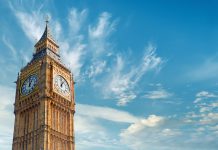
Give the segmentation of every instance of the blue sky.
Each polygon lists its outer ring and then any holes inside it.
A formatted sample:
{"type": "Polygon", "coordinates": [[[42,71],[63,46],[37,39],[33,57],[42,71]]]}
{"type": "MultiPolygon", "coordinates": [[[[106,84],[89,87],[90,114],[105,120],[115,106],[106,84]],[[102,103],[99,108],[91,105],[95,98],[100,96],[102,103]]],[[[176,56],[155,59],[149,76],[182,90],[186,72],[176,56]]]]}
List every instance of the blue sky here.
{"type": "Polygon", "coordinates": [[[218,4],[215,0],[201,1],[187,0],[179,1],[168,0],[162,1],[155,0],[135,1],[109,1],[105,0],[87,1],[66,0],[65,2],[48,0],[44,1],[26,0],[15,0],[11,1],[1,0],[0,5],[0,59],[0,96],[0,138],[0,149],[11,150],[14,117],[13,112],[13,106],[15,91],[15,86],[14,82],[21,67],[25,65],[32,58],[34,44],[41,36],[45,27],[44,19],[46,15],[50,16],[50,27],[54,36],[60,47],[60,53],[62,60],[73,72],[76,83],[76,110],[75,119],[76,149],[81,150],[121,150],[125,149],[136,150],[216,150],[218,146],[218,46],[218,4]]]}

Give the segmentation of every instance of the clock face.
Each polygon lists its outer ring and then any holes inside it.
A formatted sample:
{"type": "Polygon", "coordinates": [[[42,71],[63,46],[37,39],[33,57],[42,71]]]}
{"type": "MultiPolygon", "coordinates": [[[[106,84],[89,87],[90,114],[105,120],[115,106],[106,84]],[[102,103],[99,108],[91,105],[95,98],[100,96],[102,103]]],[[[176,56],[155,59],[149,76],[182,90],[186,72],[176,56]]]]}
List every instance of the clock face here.
{"type": "Polygon", "coordinates": [[[22,95],[27,95],[32,92],[35,87],[37,83],[37,81],[38,79],[36,74],[32,75],[30,75],[23,83],[21,90],[22,95]]]}
{"type": "Polygon", "coordinates": [[[70,89],[68,83],[67,82],[62,76],[58,75],[57,75],[54,80],[54,84],[57,88],[59,93],[60,92],[61,94],[68,95],[70,93],[70,89]]]}

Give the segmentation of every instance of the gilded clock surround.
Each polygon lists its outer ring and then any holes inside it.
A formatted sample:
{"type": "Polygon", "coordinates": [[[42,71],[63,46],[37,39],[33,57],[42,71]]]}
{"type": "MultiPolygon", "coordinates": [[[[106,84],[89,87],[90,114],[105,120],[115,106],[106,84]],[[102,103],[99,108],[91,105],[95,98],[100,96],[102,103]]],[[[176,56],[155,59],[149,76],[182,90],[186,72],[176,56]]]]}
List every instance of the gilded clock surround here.
{"type": "Polygon", "coordinates": [[[31,61],[24,67],[23,67],[18,75],[16,83],[17,88],[16,93],[14,108],[15,119],[13,141],[12,150],[75,150],[74,133],[74,119],[73,119],[75,111],[74,83],[72,74],[69,69],[65,67],[61,61],[58,51],[59,47],[55,41],[52,37],[47,23],[45,30],[41,38],[35,45],[36,50],[31,61]],[[70,92],[67,96],[59,93],[55,87],[53,82],[56,75],[61,75],[65,79],[69,86],[70,92]],[[21,94],[21,90],[22,86],[28,77],[35,74],[38,78],[37,83],[31,92],[26,95],[21,94]]]}

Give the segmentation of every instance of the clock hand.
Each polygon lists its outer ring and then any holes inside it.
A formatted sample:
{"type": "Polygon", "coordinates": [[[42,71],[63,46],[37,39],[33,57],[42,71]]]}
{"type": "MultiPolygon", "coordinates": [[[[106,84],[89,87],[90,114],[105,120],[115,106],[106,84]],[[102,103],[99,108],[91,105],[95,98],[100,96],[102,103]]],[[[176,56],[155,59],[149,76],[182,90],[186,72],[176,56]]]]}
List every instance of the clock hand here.
{"type": "Polygon", "coordinates": [[[62,82],[61,85],[62,88],[64,82],[62,82]]]}
{"type": "Polygon", "coordinates": [[[29,87],[30,87],[32,82],[30,80],[28,86],[29,87]]]}

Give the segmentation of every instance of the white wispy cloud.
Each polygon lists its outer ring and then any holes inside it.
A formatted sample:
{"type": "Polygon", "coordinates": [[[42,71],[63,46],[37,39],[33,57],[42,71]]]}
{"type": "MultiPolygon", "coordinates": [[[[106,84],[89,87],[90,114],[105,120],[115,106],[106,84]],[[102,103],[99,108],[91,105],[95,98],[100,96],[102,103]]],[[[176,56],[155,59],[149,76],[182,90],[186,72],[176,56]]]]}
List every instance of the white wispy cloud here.
{"type": "Polygon", "coordinates": [[[91,64],[88,70],[88,77],[90,78],[95,77],[105,71],[106,63],[106,61],[97,61],[93,62],[92,66],[91,64]]]}
{"type": "Polygon", "coordinates": [[[13,112],[13,105],[15,97],[15,91],[13,88],[1,85],[0,86],[0,96],[1,94],[0,103],[0,112],[1,120],[0,129],[1,133],[0,148],[3,149],[11,149],[12,142],[13,130],[14,115],[13,112]]]}
{"type": "Polygon", "coordinates": [[[141,78],[147,71],[154,70],[158,71],[162,68],[162,64],[164,63],[163,57],[162,59],[161,57],[157,55],[156,50],[156,46],[151,43],[147,43],[149,44],[145,47],[144,54],[144,55],[142,59],[142,62],[140,63],[138,68],[136,68],[135,72],[138,72],[136,73],[135,82],[138,82],[141,78]]]}
{"type": "MultiPolygon", "coordinates": [[[[82,150],[95,149],[99,148],[104,149],[117,149],[118,146],[119,148],[118,140],[111,137],[107,130],[108,130],[105,126],[101,125],[101,120],[100,122],[99,118],[93,117],[89,115],[82,115],[78,113],[75,116],[75,129],[77,148],[82,150]]],[[[87,110],[82,110],[85,111],[87,110]]]]}
{"type": "MultiPolygon", "coordinates": [[[[128,128],[123,130],[120,134],[121,142],[124,144],[128,145],[128,148],[134,150],[142,150],[146,149],[161,150],[184,150],[182,149],[190,150],[195,149],[204,150],[206,145],[210,144],[211,149],[214,150],[217,145],[216,140],[213,138],[218,136],[213,132],[209,131],[202,127],[199,128],[199,125],[193,127],[193,125],[197,125],[195,123],[190,125],[185,123],[180,120],[174,119],[167,117],[153,115],[146,118],[144,123],[142,119],[141,121],[131,124],[128,128]],[[183,129],[184,125],[187,128],[189,125],[188,129],[183,129]],[[201,137],[199,140],[199,136],[201,137]]],[[[215,129],[216,132],[216,126],[212,127],[214,128],[210,128],[210,130],[215,129]]]]}
{"type": "Polygon", "coordinates": [[[162,149],[171,150],[180,150],[185,149],[190,150],[194,149],[205,150],[205,145],[209,144],[212,150],[216,150],[217,143],[214,137],[218,136],[217,124],[218,120],[218,116],[217,109],[218,107],[216,98],[216,94],[208,91],[197,92],[196,97],[207,98],[207,101],[200,101],[196,104],[193,104],[194,110],[193,108],[191,112],[187,112],[186,116],[179,119],[178,117],[175,118],[152,115],[145,119],[131,124],[128,128],[123,130],[120,134],[121,142],[127,145],[130,149],[137,150],[151,149],[158,150],[164,150],[162,149]],[[181,148],[180,145],[185,145],[181,148]],[[201,137],[199,140],[199,136],[201,137]],[[186,129],[183,128],[186,127],[186,129]]]}
{"type": "Polygon", "coordinates": [[[68,35],[61,38],[59,38],[61,50],[61,54],[65,65],[69,67],[72,71],[76,80],[80,80],[83,75],[87,75],[89,78],[93,78],[92,82],[96,76],[104,72],[106,67],[107,61],[102,58],[105,56],[106,48],[109,48],[109,43],[107,39],[115,28],[115,21],[111,20],[111,16],[108,12],[101,13],[96,24],[94,25],[85,24],[88,14],[88,10],[84,9],[80,11],[76,8],[72,8],[69,12],[68,18],[69,28],[68,30],[70,31],[68,35]],[[88,58],[90,64],[88,68],[84,68],[85,59],[87,61],[88,58]],[[81,31],[82,26],[85,30],[86,28],[89,35],[87,39],[85,38],[86,30],[81,31]],[[80,72],[83,68],[84,72],[80,72]]]}
{"type": "Polygon", "coordinates": [[[100,131],[98,132],[104,132],[105,130],[105,128],[98,123],[95,118],[91,117],[88,115],[83,115],[79,114],[79,111],[75,116],[75,130],[78,134],[89,133],[100,131]]]}
{"type": "Polygon", "coordinates": [[[181,130],[177,129],[171,128],[170,123],[169,123],[167,118],[162,116],[150,115],[148,118],[144,119],[132,124],[126,129],[124,129],[120,134],[122,144],[123,143],[127,145],[129,149],[136,150],[153,149],[155,150],[170,149],[170,150],[175,149],[176,141],[181,134],[181,130]],[[170,148],[173,144],[173,148],[172,149],[170,148]]]}
{"type": "Polygon", "coordinates": [[[75,8],[71,8],[70,12],[69,13],[68,20],[70,28],[70,32],[71,31],[73,35],[77,35],[85,21],[88,13],[88,10],[86,9],[84,9],[80,11],[79,10],[75,8]]]}
{"type": "Polygon", "coordinates": [[[89,56],[90,62],[89,60],[90,65],[89,66],[86,70],[86,74],[91,80],[94,86],[98,85],[98,82],[96,82],[96,77],[103,74],[109,70],[110,70],[110,66],[107,66],[108,62],[110,62],[112,58],[109,58],[109,56],[113,55],[113,45],[111,41],[110,42],[110,38],[112,34],[116,29],[117,24],[118,20],[116,19],[112,19],[112,15],[108,12],[104,12],[99,15],[97,22],[88,26],[88,49],[87,51],[89,56]]]}
{"type": "Polygon", "coordinates": [[[70,45],[66,42],[63,42],[62,44],[61,42],[62,48],[63,49],[61,54],[62,56],[63,61],[66,65],[66,66],[70,68],[74,75],[76,79],[78,79],[81,71],[81,69],[83,65],[84,60],[82,58],[83,55],[84,57],[85,51],[84,52],[86,45],[82,43],[79,42],[74,44],[75,45],[70,45]]]}
{"type": "Polygon", "coordinates": [[[58,41],[61,37],[62,31],[62,27],[60,23],[61,22],[55,21],[54,24],[54,35],[55,39],[58,39],[58,41]]]}
{"type": "Polygon", "coordinates": [[[206,104],[204,101],[204,103],[196,105],[195,107],[196,111],[188,112],[185,117],[185,119],[184,117],[185,122],[189,123],[193,123],[199,125],[199,126],[204,125],[212,125],[212,126],[218,122],[218,116],[217,109],[218,107],[213,107],[210,102],[206,102],[206,104]]]}
{"type": "MultiPolygon", "coordinates": [[[[24,5],[19,3],[18,4],[14,3],[9,3],[9,7],[13,13],[16,19],[18,24],[26,36],[32,43],[30,46],[32,50],[34,44],[39,40],[43,33],[45,26],[45,21],[44,23],[45,17],[45,16],[49,16],[49,17],[51,21],[52,16],[51,14],[44,11],[42,11],[43,5],[42,3],[39,7],[33,7],[33,9],[29,10],[24,8],[24,5]]],[[[62,29],[60,22],[54,19],[53,18],[51,23],[54,28],[50,28],[50,32],[52,33],[54,39],[61,39],[62,29]]],[[[24,64],[30,61],[30,59],[31,59],[26,50],[25,51],[21,50],[18,53],[24,64]]]]}
{"type": "Polygon", "coordinates": [[[206,114],[201,114],[200,121],[199,119],[200,124],[216,124],[218,121],[218,113],[212,112],[210,112],[206,114]]]}
{"type": "Polygon", "coordinates": [[[121,146],[118,140],[110,137],[107,134],[103,133],[96,132],[95,134],[78,134],[76,144],[77,149],[84,150],[96,149],[113,150],[119,150],[123,148],[125,146],[121,146]]]}
{"type": "Polygon", "coordinates": [[[42,4],[37,7],[36,6],[29,10],[24,8],[25,7],[22,3],[20,4],[9,3],[9,7],[13,13],[17,20],[17,21],[21,28],[24,33],[30,41],[34,44],[39,40],[43,33],[45,27],[45,23],[44,21],[47,15],[50,21],[51,20],[52,20],[51,24],[55,27],[49,29],[53,29],[49,31],[54,34],[53,38],[56,39],[60,38],[60,35],[62,31],[62,28],[60,22],[54,19],[52,19],[52,15],[49,13],[41,10],[45,6],[42,4]]]}
{"type": "Polygon", "coordinates": [[[127,112],[111,108],[107,107],[94,106],[90,105],[82,104],[77,104],[77,112],[79,115],[83,115],[95,118],[109,120],[115,122],[132,123],[137,121],[138,119],[139,121],[139,117],[134,116],[127,112]],[[85,111],[88,110],[90,111],[85,111]],[[93,113],[90,113],[91,112],[93,113]]]}
{"type": "Polygon", "coordinates": [[[136,134],[142,131],[143,130],[145,129],[143,128],[150,127],[154,127],[158,126],[164,121],[164,117],[154,115],[150,115],[147,119],[142,119],[132,124],[126,129],[121,133],[122,138],[123,137],[130,136],[134,136],[134,134],[136,134]]]}
{"type": "Polygon", "coordinates": [[[3,43],[8,47],[8,48],[11,52],[12,55],[15,60],[17,56],[17,52],[14,46],[9,40],[10,39],[7,39],[4,35],[2,38],[3,43]]]}
{"type": "Polygon", "coordinates": [[[98,147],[106,149],[119,149],[124,147],[120,145],[126,144],[127,148],[141,150],[147,148],[147,146],[153,143],[158,145],[162,145],[156,140],[158,139],[162,140],[166,138],[163,142],[170,140],[181,134],[179,129],[173,129],[168,126],[167,118],[162,116],[151,115],[146,118],[135,116],[127,112],[112,108],[106,107],[89,105],[85,104],[77,104],[76,116],[75,129],[77,136],[77,141],[82,150],[87,148],[84,148],[90,145],[89,149],[90,148],[94,148],[98,147]],[[127,129],[122,129],[120,133],[120,139],[115,139],[110,135],[110,131],[107,126],[102,125],[102,120],[106,120],[110,121],[114,123],[124,123],[129,125],[127,129]],[[148,139],[147,142],[145,142],[145,139],[148,139]],[[96,142],[96,138],[98,139],[96,142]],[[110,145],[114,145],[111,147],[110,145]]]}
{"type": "Polygon", "coordinates": [[[84,41],[84,33],[81,32],[81,29],[84,25],[84,28],[88,26],[85,23],[88,14],[88,10],[86,9],[84,9],[80,11],[79,10],[75,8],[71,8],[68,15],[68,22],[69,28],[67,29],[65,29],[65,33],[67,30],[68,34],[62,36],[59,40],[62,58],[63,62],[67,65],[66,66],[70,68],[74,75],[74,77],[77,81],[80,80],[81,80],[81,69],[83,68],[85,59],[86,59],[87,49],[86,51],[87,44],[87,40],[85,43],[84,41]]]}
{"type": "Polygon", "coordinates": [[[218,102],[212,102],[210,105],[210,107],[214,108],[218,108],[218,102]]]}
{"type": "Polygon", "coordinates": [[[103,125],[102,122],[107,121],[109,121],[115,124],[121,123],[126,124],[130,124],[135,122],[141,119],[141,117],[138,117],[131,114],[125,111],[120,110],[112,108],[100,106],[91,105],[83,104],[77,104],[76,110],[75,121],[75,129],[77,138],[77,142],[80,148],[85,150],[87,147],[94,149],[94,148],[113,149],[120,149],[120,144],[119,139],[115,136],[114,138],[111,134],[110,131],[107,126],[103,125]]]}
{"type": "Polygon", "coordinates": [[[9,52],[9,57],[7,56],[8,58],[6,62],[5,63],[3,57],[1,62],[0,60],[0,63],[2,63],[2,72],[1,74],[3,78],[8,77],[7,73],[12,72],[16,70],[18,71],[20,66],[28,62],[30,59],[27,54],[26,52],[22,51],[16,47],[15,48],[15,44],[11,41],[10,42],[9,38],[3,35],[2,37],[2,41],[3,43],[6,47],[5,51],[7,52],[5,53],[9,52]]]}
{"type": "Polygon", "coordinates": [[[186,77],[188,77],[188,78],[193,80],[194,81],[200,81],[204,80],[213,79],[217,78],[218,74],[218,65],[217,56],[213,56],[215,57],[210,57],[206,59],[201,63],[197,66],[193,66],[190,70],[189,69],[186,77]]]}
{"type": "Polygon", "coordinates": [[[150,99],[154,99],[152,100],[159,99],[164,99],[168,98],[172,96],[172,93],[170,93],[166,90],[162,88],[160,88],[160,89],[152,91],[150,91],[146,92],[146,93],[143,97],[150,99]]]}
{"type": "Polygon", "coordinates": [[[168,137],[172,136],[173,137],[183,134],[181,132],[183,131],[176,129],[172,129],[166,128],[164,129],[163,129],[161,133],[165,136],[168,137]]]}
{"type": "Polygon", "coordinates": [[[94,59],[103,53],[107,52],[108,54],[110,51],[110,44],[111,44],[108,40],[108,39],[113,31],[115,30],[117,22],[117,20],[111,20],[111,14],[107,12],[102,12],[104,13],[101,13],[96,24],[94,25],[89,25],[88,31],[89,39],[89,48],[92,50],[93,56],[94,59]]]}
{"type": "Polygon", "coordinates": [[[110,23],[111,14],[107,12],[103,12],[99,17],[98,21],[96,26],[89,26],[89,36],[92,38],[100,39],[101,38],[107,37],[115,28],[114,28],[116,24],[115,23],[115,22],[110,23]]]}
{"type": "Polygon", "coordinates": [[[213,150],[217,146],[217,142],[214,139],[214,137],[217,137],[216,131],[217,132],[216,128],[218,120],[218,115],[217,111],[218,105],[217,106],[218,100],[216,99],[217,95],[211,92],[207,91],[202,91],[197,93],[196,94],[196,98],[193,105],[194,108],[189,112],[188,111],[186,115],[184,118],[184,123],[189,126],[190,129],[193,129],[193,131],[189,133],[191,137],[191,142],[187,143],[190,145],[194,145],[192,146],[199,147],[197,144],[201,144],[202,146],[206,144],[212,145],[211,146],[213,150]],[[199,139],[199,136],[201,136],[201,139],[199,139]]]}
{"type": "Polygon", "coordinates": [[[195,103],[197,103],[204,99],[211,98],[213,98],[218,97],[218,96],[213,93],[211,93],[207,91],[200,91],[202,92],[198,92],[196,95],[196,98],[194,102],[195,103]]]}
{"type": "Polygon", "coordinates": [[[32,11],[31,13],[23,11],[20,11],[15,8],[11,4],[11,8],[15,15],[22,29],[25,34],[29,39],[30,40],[34,43],[41,37],[43,30],[42,22],[43,18],[42,14],[36,11],[32,11]]]}
{"type": "Polygon", "coordinates": [[[124,65],[124,61],[122,57],[118,55],[117,57],[116,64],[115,68],[111,71],[110,79],[108,79],[109,83],[107,81],[107,88],[105,88],[105,93],[107,98],[114,98],[118,100],[118,105],[125,105],[130,101],[136,97],[136,95],[132,90],[133,82],[135,81],[131,81],[133,77],[134,72],[130,72],[126,74],[124,74],[122,73],[125,66],[124,65]]]}
{"type": "Polygon", "coordinates": [[[111,81],[108,83],[107,81],[107,87],[105,90],[106,97],[110,98],[114,98],[118,100],[117,104],[122,106],[125,105],[137,97],[137,92],[136,94],[135,88],[139,81],[140,81],[146,72],[153,70],[158,70],[162,67],[163,59],[156,54],[156,48],[151,44],[149,44],[145,49],[144,55],[140,62],[138,66],[134,66],[134,65],[131,66],[125,62],[124,58],[120,55],[117,55],[116,64],[112,70],[111,71],[110,77],[106,80],[111,81]]]}
{"type": "Polygon", "coordinates": [[[196,97],[205,97],[205,98],[218,97],[215,95],[216,94],[210,93],[207,91],[202,91],[198,93],[197,92],[196,97]]]}

